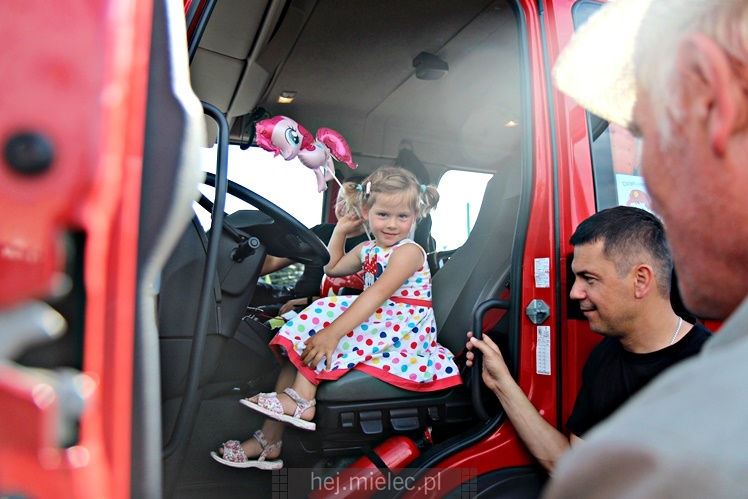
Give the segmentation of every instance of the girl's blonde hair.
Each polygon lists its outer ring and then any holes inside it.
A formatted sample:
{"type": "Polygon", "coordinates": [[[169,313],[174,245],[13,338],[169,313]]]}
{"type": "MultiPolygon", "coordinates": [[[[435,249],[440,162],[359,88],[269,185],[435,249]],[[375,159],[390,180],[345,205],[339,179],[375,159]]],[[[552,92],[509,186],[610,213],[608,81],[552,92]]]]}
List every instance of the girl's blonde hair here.
{"type": "Polygon", "coordinates": [[[419,220],[427,215],[431,210],[435,209],[439,199],[439,193],[434,186],[420,184],[414,175],[408,170],[398,167],[380,167],[359,184],[349,183],[343,184],[343,192],[342,196],[345,200],[347,207],[347,212],[354,211],[365,205],[368,211],[375,202],[379,193],[387,194],[400,193],[405,201],[411,208],[419,220]]]}

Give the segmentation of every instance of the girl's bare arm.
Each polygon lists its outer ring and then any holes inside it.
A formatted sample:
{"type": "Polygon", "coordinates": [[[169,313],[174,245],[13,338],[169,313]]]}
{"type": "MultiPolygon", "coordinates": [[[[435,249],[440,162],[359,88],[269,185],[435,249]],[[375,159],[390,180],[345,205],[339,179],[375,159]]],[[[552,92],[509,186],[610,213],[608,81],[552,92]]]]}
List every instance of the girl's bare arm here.
{"type": "Polygon", "coordinates": [[[340,338],[369,318],[413,273],[424,265],[424,253],[417,244],[406,244],[395,251],[390,258],[387,268],[372,286],[368,288],[352,302],[350,307],[331,324],[307,340],[306,348],[302,354],[302,361],[313,368],[325,356],[328,360],[328,369],[332,353],[340,338]]]}

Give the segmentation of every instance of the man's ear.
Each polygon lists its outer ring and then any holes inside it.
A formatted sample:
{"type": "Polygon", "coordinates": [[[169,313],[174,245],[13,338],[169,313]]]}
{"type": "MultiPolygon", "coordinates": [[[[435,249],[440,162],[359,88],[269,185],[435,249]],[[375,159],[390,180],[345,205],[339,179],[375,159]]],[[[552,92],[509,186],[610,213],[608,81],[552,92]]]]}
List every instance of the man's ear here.
{"type": "Polygon", "coordinates": [[[635,297],[639,299],[644,298],[650,291],[655,284],[653,267],[645,264],[640,264],[633,270],[634,282],[634,287],[635,297]]]}
{"type": "Polygon", "coordinates": [[[706,128],[709,144],[716,156],[725,156],[731,135],[745,126],[746,112],[746,101],[744,91],[747,82],[743,80],[743,73],[734,69],[731,59],[721,46],[711,39],[701,34],[693,34],[688,36],[679,44],[676,62],[682,94],[680,105],[693,116],[685,116],[684,120],[695,119],[701,121],[706,128]]]}

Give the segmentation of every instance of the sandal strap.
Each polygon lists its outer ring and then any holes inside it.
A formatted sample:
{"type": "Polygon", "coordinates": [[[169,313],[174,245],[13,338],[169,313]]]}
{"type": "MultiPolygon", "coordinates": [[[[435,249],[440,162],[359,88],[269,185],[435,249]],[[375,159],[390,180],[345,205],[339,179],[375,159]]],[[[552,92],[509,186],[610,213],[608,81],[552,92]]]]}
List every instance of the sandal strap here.
{"type": "Polygon", "coordinates": [[[311,401],[306,400],[300,397],[296,391],[289,387],[289,388],[284,389],[284,393],[286,393],[297,405],[297,406],[294,412],[294,417],[300,419],[301,414],[310,408],[316,405],[316,399],[312,399],[311,401]]]}
{"type": "Polygon", "coordinates": [[[270,445],[269,446],[263,432],[261,430],[257,430],[253,435],[253,436],[260,444],[263,450],[256,460],[261,461],[265,461],[268,454],[275,451],[280,449],[282,445],[282,440],[270,445]]]}
{"type": "Polygon", "coordinates": [[[279,441],[275,443],[270,445],[269,445],[263,449],[263,450],[258,458],[258,461],[265,461],[266,458],[268,454],[277,450],[280,450],[282,445],[282,441],[279,441]]]}
{"type": "Polygon", "coordinates": [[[262,450],[266,448],[268,444],[263,432],[260,430],[258,430],[254,432],[253,437],[254,438],[258,441],[261,446],[262,450]]]}

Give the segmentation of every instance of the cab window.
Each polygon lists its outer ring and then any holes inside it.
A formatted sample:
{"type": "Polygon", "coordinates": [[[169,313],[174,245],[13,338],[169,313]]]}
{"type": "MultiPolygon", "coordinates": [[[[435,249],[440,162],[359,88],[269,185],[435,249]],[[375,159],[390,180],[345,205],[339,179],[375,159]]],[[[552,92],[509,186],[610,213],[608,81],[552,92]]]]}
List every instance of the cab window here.
{"type": "MultiPolygon", "coordinates": [[[[237,145],[230,145],[228,159],[228,178],[267,199],[289,213],[304,225],[310,228],[320,223],[322,216],[324,193],[317,192],[316,179],[313,172],[301,164],[298,159],[288,161],[258,147],[242,149],[237,145]]],[[[289,266],[260,278],[269,284],[284,285],[293,285],[304,270],[301,263],[293,263],[289,266]]],[[[204,171],[215,173],[216,165],[217,146],[202,149],[202,167],[204,171]]],[[[229,214],[239,210],[252,210],[256,208],[228,194],[224,211],[229,214]]],[[[210,228],[210,214],[197,205],[195,211],[201,223],[206,230],[210,228]]],[[[199,189],[210,199],[214,199],[214,188],[203,185],[199,189]]]]}
{"type": "MultiPolygon", "coordinates": [[[[596,137],[592,134],[592,158],[597,206],[598,210],[616,206],[633,206],[652,212],[651,202],[640,173],[640,141],[634,137],[629,131],[615,124],[610,124],[593,115],[589,115],[589,122],[601,121],[605,129],[596,137]]],[[[590,130],[594,132],[594,126],[590,130]]]]}
{"type": "Polygon", "coordinates": [[[474,225],[480,209],[486,185],[492,174],[455,170],[450,170],[442,175],[437,186],[440,196],[438,207],[431,213],[432,221],[431,235],[435,239],[437,251],[447,251],[454,250],[462,246],[467,239],[474,225]]]}
{"type": "MultiPolygon", "coordinates": [[[[652,212],[651,202],[640,173],[640,140],[635,138],[628,130],[615,124],[611,124],[599,117],[587,112],[587,123],[589,132],[597,210],[618,206],[634,206],[652,212]]],[[[586,22],[591,15],[599,9],[602,4],[590,1],[583,1],[576,3],[572,12],[576,30],[586,22]]]]}
{"type": "MultiPolygon", "coordinates": [[[[324,193],[317,192],[316,179],[313,172],[301,164],[298,159],[288,161],[258,147],[253,147],[243,150],[237,145],[229,145],[228,178],[233,181],[262,196],[283,209],[309,228],[320,223],[322,216],[324,193]]],[[[217,146],[202,149],[202,167],[204,171],[215,173],[217,146]]],[[[256,209],[232,196],[227,196],[225,212],[230,214],[238,210],[256,209]]],[[[198,218],[206,229],[210,226],[210,214],[197,207],[198,218]]],[[[201,190],[209,199],[213,199],[213,188],[201,185],[201,190]]]]}

